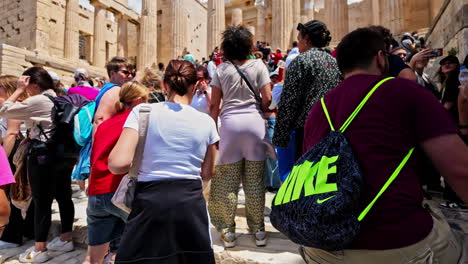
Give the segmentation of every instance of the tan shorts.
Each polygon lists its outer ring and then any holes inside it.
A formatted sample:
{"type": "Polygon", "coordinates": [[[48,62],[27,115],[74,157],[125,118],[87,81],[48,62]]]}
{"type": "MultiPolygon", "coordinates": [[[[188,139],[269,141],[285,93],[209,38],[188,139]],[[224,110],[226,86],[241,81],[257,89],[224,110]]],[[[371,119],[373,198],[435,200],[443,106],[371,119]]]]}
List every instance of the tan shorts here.
{"type": "Polygon", "coordinates": [[[434,263],[447,264],[452,264],[462,263],[462,242],[457,236],[453,234],[447,222],[443,217],[431,212],[433,217],[434,223],[431,233],[423,240],[413,245],[404,248],[388,250],[346,250],[333,252],[329,252],[314,248],[303,247],[301,250],[307,264],[312,264],[318,263],[323,264],[368,264],[372,263],[385,264],[392,264],[396,263],[400,264],[430,264],[434,263]]]}

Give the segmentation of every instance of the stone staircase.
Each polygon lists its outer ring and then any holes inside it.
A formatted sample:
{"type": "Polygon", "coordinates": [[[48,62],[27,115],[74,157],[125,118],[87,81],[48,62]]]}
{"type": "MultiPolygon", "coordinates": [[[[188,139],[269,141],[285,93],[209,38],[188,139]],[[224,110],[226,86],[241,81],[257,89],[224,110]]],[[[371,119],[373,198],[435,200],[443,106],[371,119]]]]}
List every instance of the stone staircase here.
{"type": "MultiPolygon", "coordinates": [[[[271,201],[274,195],[268,192],[266,196],[265,223],[269,238],[267,247],[256,247],[253,235],[249,235],[245,215],[245,201],[242,189],[239,194],[239,202],[236,220],[237,226],[236,234],[238,238],[236,247],[231,249],[224,249],[218,233],[213,226],[211,229],[213,244],[217,264],[302,264],[304,263],[297,250],[298,246],[293,243],[272,227],[268,217],[270,210],[271,201]]],[[[52,264],[66,263],[75,264],[82,263],[86,255],[87,229],[86,216],[87,198],[74,198],[75,210],[75,220],[73,234],[76,250],[67,254],[56,255],[47,263],[52,264]]],[[[34,244],[31,240],[20,248],[0,250],[0,263],[10,264],[14,264],[18,263],[18,255],[34,244]]],[[[50,240],[60,234],[60,217],[57,203],[53,203],[53,207],[52,224],[49,236],[50,240]]]]}

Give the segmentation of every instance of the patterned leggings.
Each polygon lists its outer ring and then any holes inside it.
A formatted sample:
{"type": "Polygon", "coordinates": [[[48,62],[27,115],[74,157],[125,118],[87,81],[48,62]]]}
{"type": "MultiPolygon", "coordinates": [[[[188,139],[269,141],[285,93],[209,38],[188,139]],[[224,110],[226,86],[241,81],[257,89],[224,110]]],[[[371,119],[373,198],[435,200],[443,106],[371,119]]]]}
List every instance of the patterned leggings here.
{"type": "Polygon", "coordinates": [[[247,223],[251,232],[255,232],[259,230],[264,230],[265,184],[264,172],[265,168],[265,161],[252,161],[242,160],[235,163],[217,166],[212,179],[210,196],[208,205],[211,221],[220,233],[235,232],[235,216],[237,207],[239,186],[241,177],[245,194],[246,206],[246,213],[247,223]]]}

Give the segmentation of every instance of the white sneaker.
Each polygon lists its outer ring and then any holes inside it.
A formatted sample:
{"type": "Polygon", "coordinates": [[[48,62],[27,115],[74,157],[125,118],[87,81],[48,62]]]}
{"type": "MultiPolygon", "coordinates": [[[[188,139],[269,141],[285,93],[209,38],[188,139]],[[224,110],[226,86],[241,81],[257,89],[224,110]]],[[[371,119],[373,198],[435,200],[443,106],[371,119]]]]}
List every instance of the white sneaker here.
{"type": "Polygon", "coordinates": [[[267,233],[264,231],[260,231],[260,230],[255,233],[255,238],[256,246],[258,247],[262,247],[266,246],[267,242],[267,233]]]}
{"type": "Polygon", "coordinates": [[[7,249],[12,248],[19,247],[19,244],[7,242],[0,240],[0,249],[7,249]]]}
{"type": "Polygon", "coordinates": [[[59,238],[61,237],[57,237],[47,244],[47,248],[52,251],[67,252],[73,251],[74,249],[73,241],[63,241],[59,238]]]}
{"type": "Polygon", "coordinates": [[[47,251],[35,251],[35,247],[33,246],[27,250],[19,256],[19,261],[22,263],[42,263],[47,261],[51,258],[47,251]]]}
{"type": "Polygon", "coordinates": [[[223,241],[225,249],[226,248],[232,248],[236,246],[236,238],[235,233],[231,232],[227,232],[221,235],[221,240],[223,241]]]}

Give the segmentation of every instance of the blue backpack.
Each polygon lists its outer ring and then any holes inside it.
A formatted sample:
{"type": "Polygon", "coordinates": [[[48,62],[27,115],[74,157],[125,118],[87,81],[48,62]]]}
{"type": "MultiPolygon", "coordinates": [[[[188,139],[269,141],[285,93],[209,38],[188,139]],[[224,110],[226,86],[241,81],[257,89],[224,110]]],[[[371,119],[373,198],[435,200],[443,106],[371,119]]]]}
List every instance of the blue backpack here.
{"type": "Polygon", "coordinates": [[[104,94],[116,85],[111,83],[106,83],[103,87],[98,95],[94,101],[81,108],[81,110],[75,115],[74,120],[74,129],[73,133],[75,141],[78,145],[83,146],[92,139],[92,135],[93,127],[94,115],[104,94]]]}

